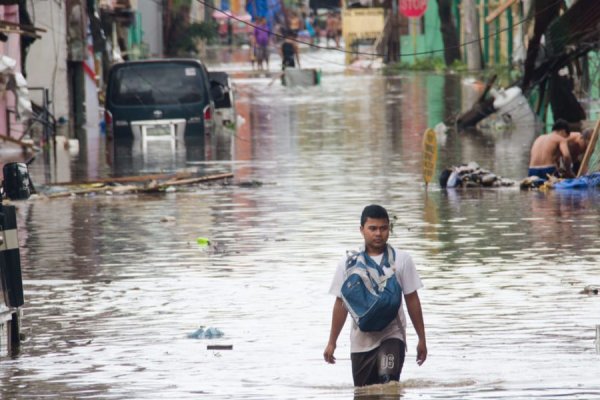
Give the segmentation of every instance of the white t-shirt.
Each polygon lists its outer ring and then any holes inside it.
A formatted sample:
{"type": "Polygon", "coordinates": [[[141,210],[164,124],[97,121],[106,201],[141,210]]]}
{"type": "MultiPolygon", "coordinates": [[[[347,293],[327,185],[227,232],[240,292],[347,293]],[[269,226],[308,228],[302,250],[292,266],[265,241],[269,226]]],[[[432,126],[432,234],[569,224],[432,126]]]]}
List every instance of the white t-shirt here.
{"type": "MultiPolygon", "coordinates": [[[[383,340],[391,338],[397,338],[402,340],[406,345],[406,330],[407,322],[402,305],[399,310],[397,318],[392,321],[388,326],[381,331],[371,332],[364,332],[360,330],[355,322],[352,318],[352,325],[350,334],[351,352],[353,353],[369,351],[379,346],[383,340]]],[[[390,274],[394,272],[402,288],[403,294],[410,294],[423,287],[422,283],[411,256],[407,252],[396,250],[396,258],[394,264],[391,268],[383,268],[386,275],[390,274]]],[[[341,290],[344,280],[347,259],[345,256],[338,264],[329,292],[333,295],[341,298],[341,290]]],[[[378,264],[382,261],[383,254],[370,257],[378,264]]],[[[404,298],[402,303],[405,303],[404,298]]]]}

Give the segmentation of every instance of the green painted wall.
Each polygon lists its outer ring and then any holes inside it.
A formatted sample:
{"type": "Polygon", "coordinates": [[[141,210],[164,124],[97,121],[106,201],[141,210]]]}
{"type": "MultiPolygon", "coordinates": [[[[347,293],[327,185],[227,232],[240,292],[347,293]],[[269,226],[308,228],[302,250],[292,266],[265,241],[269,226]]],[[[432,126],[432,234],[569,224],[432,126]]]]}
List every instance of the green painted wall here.
{"type": "Polygon", "coordinates": [[[143,34],[142,27],[142,17],[140,13],[136,11],[135,18],[135,23],[130,26],[128,32],[128,48],[130,52],[130,59],[135,60],[143,58],[142,43],[143,34]]]}
{"type": "MultiPolygon", "coordinates": [[[[420,34],[415,36],[412,35],[412,30],[410,30],[411,34],[401,36],[401,62],[413,64],[418,59],[425,59],[433,57],[443,59],[443,49],[444,47],[440,30],[440,19],[439,19],[437,2],[433,0],[428,1],[428,7],[424,17],[424,34],[420,34]],[[420,54],[414,55],[414,53],[425,53],[432,51],[437,51],[432,54],[420,54]]],[[[407,18],[402,15],[401,18],[407,18]]]]}

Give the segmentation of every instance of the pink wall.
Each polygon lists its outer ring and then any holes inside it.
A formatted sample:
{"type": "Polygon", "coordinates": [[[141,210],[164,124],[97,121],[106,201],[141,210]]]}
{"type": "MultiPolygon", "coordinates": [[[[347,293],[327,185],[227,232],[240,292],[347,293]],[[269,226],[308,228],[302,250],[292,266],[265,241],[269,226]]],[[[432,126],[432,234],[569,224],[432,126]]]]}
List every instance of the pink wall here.
{"type": "MultiPolygon", "coordinates": [[[[0,42],[0,54],[11,58],[17,61],[16,72],[21,72],[20,45],[20,35],[13,33],[8,35],[9,39],[5,42],[0,42]]],[[[0,96],[0,134],[7,135],[6,128],[6,109],[15,110],[15,98],[13,93],[8,91],[2,96],[0,96]]],[[[19,23],[18,9],[18,5],[8,5],[6,6],[0,6],[0,19],[9,22],[19,23]]],[[[11,136],[21,137],[22,126],[20,124],[16,125],[14,118],[14,115],[11,115],[11,122],[12,132],[11,136]]]]}

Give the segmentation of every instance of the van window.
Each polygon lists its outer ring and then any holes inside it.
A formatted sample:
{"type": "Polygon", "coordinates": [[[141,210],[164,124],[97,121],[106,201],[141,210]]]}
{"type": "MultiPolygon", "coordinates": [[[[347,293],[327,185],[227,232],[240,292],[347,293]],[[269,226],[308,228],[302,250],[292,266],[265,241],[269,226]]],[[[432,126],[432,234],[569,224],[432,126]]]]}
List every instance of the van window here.
{"type": "Polygon", "coordinates": [[[199,102],[205,102],[205,92],[203,80],[204,76],[200,67],[191,64],[175,63],[148,63],[146,64],[133,64],[119,68],[113,77],[111,85],[111,102],[116,105],[164,105],[183,104],[199,102]]]}

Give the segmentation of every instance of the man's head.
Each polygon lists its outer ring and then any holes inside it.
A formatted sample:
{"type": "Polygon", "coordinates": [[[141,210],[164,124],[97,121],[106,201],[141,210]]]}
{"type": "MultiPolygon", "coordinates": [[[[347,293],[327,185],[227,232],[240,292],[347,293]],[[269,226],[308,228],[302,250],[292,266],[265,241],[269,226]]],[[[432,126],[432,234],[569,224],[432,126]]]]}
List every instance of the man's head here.
{"type": "Polygon", "coordinates": [[[590,142],[593,131],[593,130],[589,128],[585,128],[587,129],[584,129],[581,135],[583,140],[585,141],[586,145],[590,142]]]}
{"type": "Polygon", "coordinates": [[[568,137],[570,133],[570,130],[569,125],[567,121],[563,119],[559,119],[554,122],[554,123],[552,127],[552,131],[553,131],[564,136],[568,137]]]}
{"type": "Polygon", "coordinates": [[[362,212],[361,217],[361,226],[364,226],[368,218],[377,219],[385,219],[389,224],[389,217],[387,212],[385,208],[379,205],[373,204],[365,207],[362,212]]]}
{"type": "Polygon", "coordinates": [[[389,217],[386,209],[378,205],[372,204],[364,208],[361,217],[361,225],[360,229],[365,241],[365,248],[369,254],[379,254],[385,250],[390,230],[389,217]]]}

